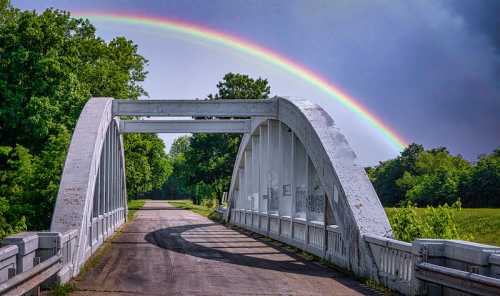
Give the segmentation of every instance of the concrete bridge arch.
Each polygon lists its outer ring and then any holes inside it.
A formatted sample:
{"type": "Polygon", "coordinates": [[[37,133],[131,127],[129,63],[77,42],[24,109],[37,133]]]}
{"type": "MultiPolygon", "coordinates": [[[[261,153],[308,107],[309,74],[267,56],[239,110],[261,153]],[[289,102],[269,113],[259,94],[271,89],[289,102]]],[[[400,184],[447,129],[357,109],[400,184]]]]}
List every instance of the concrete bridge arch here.
{"type": "Polygon", "coordinates": [[[77,228],[77,246],[73,254],[71,275],[76,275],[84,262],[109,235],[126,220],[126,189],[123,144],[121,134],[133,132],[211,132],[244,134],[233,172],[226,216],[230,222],[292,244],[321,256],[329,258],[342,267],[367,276],[375,272],[373,258],[362,237],[367,234],[391,237],[391,229],[381,204],[362,167],[356,165],[354,153],[330,116],[320,107],[305,100],[292,100],[277,97],[269,100],[229,100],[207,101],[146,100],[142,101],[114,100],[110,98],[92,98],[83,110],[74,132],[64,169],[50,231],[63,232],[77,228]],[[246,118],[240,119],[170,120],[120,120],[119,116],[184,116],[210,118],[246,118]]]}

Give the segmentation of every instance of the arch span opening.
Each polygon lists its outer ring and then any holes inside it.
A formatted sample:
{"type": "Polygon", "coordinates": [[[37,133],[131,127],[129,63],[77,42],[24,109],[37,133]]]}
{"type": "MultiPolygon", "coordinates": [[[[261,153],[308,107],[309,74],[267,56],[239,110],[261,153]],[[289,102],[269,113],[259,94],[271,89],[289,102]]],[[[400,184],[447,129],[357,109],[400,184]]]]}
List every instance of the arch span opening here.
{"type": "Polygon", "coordinates": [[[354,153],[330,116],[320,107],[304,100],[292,100],[277,97],[267,100],[212,100],[206,101],[152,100],[136,101],[105,98],[93,98],[86,105],[77,124],[68,153],[51,227],[52,231],[78,230],[78,242],[73,273],[77,273],[79,268],[104,240],[127,219],[124,155],[121,133],[176,133],[180,132],[199,133],[244,133],[234,167],[228,197],[228,207],[225,212],[225,219],[229,222],[295,246],[330,260],[344,268],[366,275],[372,272],[373,261],[362,237],[365,233],[391,237],[391,229],[383,208],[363,168],[356,165],[354,153]],[[198,120],[120,120],[120,116],[186,116],[204,119],[198,120]]]}

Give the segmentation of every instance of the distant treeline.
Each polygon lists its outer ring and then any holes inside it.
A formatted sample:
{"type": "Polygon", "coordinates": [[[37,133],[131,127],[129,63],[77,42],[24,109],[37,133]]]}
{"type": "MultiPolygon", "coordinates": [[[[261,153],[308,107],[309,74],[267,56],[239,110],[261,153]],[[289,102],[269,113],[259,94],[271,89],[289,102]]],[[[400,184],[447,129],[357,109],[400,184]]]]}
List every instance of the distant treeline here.
{"type": "Polygon", "coordinates": [[[500,207],[500,146],[490,154],[478,156],[477,161],[471,163],[460,156],[451,155],[446,148],[440,148],[425,150],[422,145],[410,144],[397,158],[385,161],[374,167],[370,167],[366,170],[384,206],[396,206],[408,201],[419,206],[451,204],[460,199],[463,207],[500,207]]]}

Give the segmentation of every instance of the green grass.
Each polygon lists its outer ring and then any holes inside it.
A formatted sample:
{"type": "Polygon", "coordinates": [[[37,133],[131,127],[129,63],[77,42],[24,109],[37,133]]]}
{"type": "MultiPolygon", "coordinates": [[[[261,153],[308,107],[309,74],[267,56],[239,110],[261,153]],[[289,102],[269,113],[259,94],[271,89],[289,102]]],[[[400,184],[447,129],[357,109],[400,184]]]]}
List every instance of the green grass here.
{"type": "Polygon", "coordinates": [[[49,296],[66,296],[68,295],[75,290],[74,284],[72,283],[67,283],[61,285],[59,284],[53,287],[52,288],[47,294],[49,296]]]}
{"type": "Polygon", "coordinates": [[[209,218],[210,219],[218,222],[222,222],[222,220],[219,214],[220,213],[217,213],[215,208],[209,208],[205,206],[201,205],[194,205],[191,200],[168,200],[167,202],[172,205],[178,208],[189,210],[190,210],[196,213],[209,218]]]}
{"type": "Polygon", "coordinates": [[[137,210],[138,210],[144,206],[145,200],[138,199],[136,200],[128,200],[128,212],[127,221],[131,221],[135,214],[137,210]]]}
{"type": "MultiPolygon", "coordinates": [[[[472,235],[472,241],[485,244],[500,246],[500,209],[480,208],[464,208],[457,214],[456,219],[457,227],[460,233],[464,235],[472,235]]],[[[386,213],[390,218],[397,210],[397,208],[385,208],[386,213]]],[[[421,208],[416,210],[418,214],[422,214],[425,208],[421,208]]]]}

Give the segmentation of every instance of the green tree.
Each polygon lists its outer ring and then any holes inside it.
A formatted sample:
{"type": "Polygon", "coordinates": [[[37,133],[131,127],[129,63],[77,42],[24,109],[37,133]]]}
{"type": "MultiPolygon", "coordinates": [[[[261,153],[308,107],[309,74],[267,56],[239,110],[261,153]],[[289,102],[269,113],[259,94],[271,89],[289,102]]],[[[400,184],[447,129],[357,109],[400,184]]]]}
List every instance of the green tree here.
{"type": "Polygon", "coordinates": [[[267,80],[259,77],[258,79],[252,79],[247,75],[235,73],[227,73],[223,78],[217,85],[218,92],[214,95],[209,95],[208,98],[211,99],[238,99],[242,100],[247,99],[265,99],[269,97],[270,91],[270,87],[267,80]]]}
{"type": "Polygon", "coordinates": [[[447,203],[450,204],[459,198],[459,186],[462,178],[467,174],[470,169],[470,164],[460,156],[453,156],[444,148],[421,152],[417,158],[413,174],[407,171],[404,173],[403,177],[395,182],[401,188],[406,191],[405,197],[419,205],[439,205],[447,203]]]}
{"type": "Polygon", "coordinates": [[[471,163],[458,155],[451,155],[447,149],[443,147],[426,150],[420,145],[411,144],[397,158],[382,162],[378,166],[367,168],[366,170],[384,206],[393,206],[410,200],[419,206],[451,204],[458,199],[462,199],[464,207],[500,207],[500,147],[489,154],[480,156],[476,163],[471,163]]]}
{"type": "Polygon", "coordinates": [[[460,185],[460,190],[463,201],[465,207],[500,207],[500,148],[497,148],[492,154],[481,156],[477,163],[463,179],[460,185]]]}
{"type": "Polygon", "coordinates": [[[155,135],[147,134],[127,134],[124,139],[126,163],[127,181],[127,189],[129,196],[138,196],[136,194],[148,192],[154,189],[159,189],[165,182],[167,178],[172,172],[172,167],[164,150],[165,149],[164,142],[155,135]]]}
{"type": "Polygon", "coordinates": [[[170,157],[176,157],[184,155],[188,150],[190,145],[190,136],[182,136],[175,139],[170,149],[169,154],[170,157]]]}
{"type": "MultiPolygon", "coordinates": [[[[50,9],[39,14],[34,11],[24,11],[11,7],[7,1],[0,0],[0,177],[2,181],[0,188],[0,222],[1,236],[22,228],[23,223],[30,229],[46,229],[49,223],[71,135],[82,108],[91,96],[104,96],[118,98],[137,99],[146,93],[140,84],[147,74],[144,68],[147,60],[138,54],[136,45],[121,36],[107,42],[95,35],[95,29],[88,20],[71,18],[68,12],[50,9]]],[[[153,174],[163,174],[169,170],[159,169],[164,156],[155,136],[147,137],[140,136],[126,142],[129,149],[138,149],[144,146],[144,141],[151,141],[151,146],[159,151],[154,153],[150,151],[144,166],[135,166],[126,173],[134,176],[144,174],[149,171],[153,174]],[[134,139],[140,143],[134,144],[134,139]]],[[[131,189],[140,185],[131,183],[131,189]]],[[[153,177],[153,186],[157,186],[156,181],[153,177]]],[[[136,178],[137,182],[143,182],[141,178],[136,178]]],[[[127,155],[135,152],[128,150],[127,155]]]]}
{"type": "Polygon", "coordinates": [[[188,173],[192,168],[186,164],[185,155],[189,148],[190,144],[190,136],[182,136],[176,139],[173,143],[168,154],[168,162],[171,169],[171,172],[166,180],[162,185],[160,189],[155,189],[151,192],[147,192],[143,197],[153,199],[162,198],[160,199],[169,198],[173,199],[184,198],[191,198],[193,195],[191,191],[193,189],[189,186],[188,177],[188,173]]]}
{"type": "Polygon", "coordinates": [[[394,159],[382,162],[377,166],[373,168],[367,168],[367,173],[375,188],[383,204],[387,206],[394,206],[406,199],[406,189],[401,187],[401,184],[397,184],[397,181],[405,175],[405,172],[411,175],[416,174],[416,163],[419,156],[424,150],[423,146],[418,144],[412,143],[402,151],[400,156],[394,159]]]}

